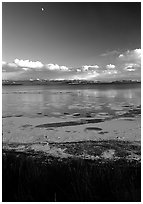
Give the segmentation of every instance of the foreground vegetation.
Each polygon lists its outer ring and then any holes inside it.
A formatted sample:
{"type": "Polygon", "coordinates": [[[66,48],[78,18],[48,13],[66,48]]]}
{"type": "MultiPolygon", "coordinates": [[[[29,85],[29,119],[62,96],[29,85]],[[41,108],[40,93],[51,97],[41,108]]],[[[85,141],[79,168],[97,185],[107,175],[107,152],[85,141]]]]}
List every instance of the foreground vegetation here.
{"type": "Polygon", "coordinates": [[[92,202],[113,202],[132,201],[137,202],[141,201],[141,169],[139,161],[128,161],[124,159],[110,161],[102,160],[95,161],[78,158],[67,158],[63,159],[57,158],[41,153],[37,153],[31,152],[27,153],[21,152],[16,152],[8,150],[3,150],[2,181],[3,188],[2,197],[3,202],[8,201],[14,202],[19,201],[29,201],[49,202],[47,201],[68,202],[85,202],[83,201],[92,202]]]}

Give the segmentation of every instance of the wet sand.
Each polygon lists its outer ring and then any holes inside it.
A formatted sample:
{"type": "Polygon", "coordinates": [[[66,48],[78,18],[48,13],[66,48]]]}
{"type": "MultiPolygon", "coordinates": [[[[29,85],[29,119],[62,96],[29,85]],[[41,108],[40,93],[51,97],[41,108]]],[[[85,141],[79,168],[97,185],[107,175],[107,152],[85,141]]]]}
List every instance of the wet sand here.
{"type": "MultiPolygon", "coordinates": [[[[102,114],[100,114],[104,117],[98,118],[85,118],[63,117],[58,118],[54,117],[40,117],[34,118],[26,117],[20,116],[22,117],[3,117],[3,148],[11,149],[10,145],[17,144],[17,149],[21,150],[21,145],[27,144],[31,148],[36,151],[41,151],[50,153],[54,151],[48,146],[44,146],[44,144],[57,143],[83,142],[90,141],[114,141],[118,142],[119,141],[130,142],[131,143],[137,142],[137,146],[140,144],[141,136],[141,127],[140,108],[138,107],[134,109],[133,108],[126,112],[118,114],[118,116],[107,117],[102,114]]],[[[55,149],[56,154],[60,151],[55,149]]],[[[61,156],[62,151],[58,154],[61,156]]],[[[23,146],[23,152],[25,146],[23,146]]]]}

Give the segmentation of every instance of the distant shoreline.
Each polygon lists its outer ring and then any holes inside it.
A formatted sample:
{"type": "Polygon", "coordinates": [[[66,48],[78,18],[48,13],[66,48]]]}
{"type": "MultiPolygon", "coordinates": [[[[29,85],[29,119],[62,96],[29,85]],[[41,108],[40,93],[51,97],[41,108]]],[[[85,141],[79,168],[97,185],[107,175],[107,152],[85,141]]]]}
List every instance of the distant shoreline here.
{"type": "Polygon", "coordinates": [[[141,84],[141,81],[124,80],[122,81],[105,82],[100,82],[88,81],[72,80],[66,80],[62,81],[54,80],[49,81],[44,80],[38,81],[39,80],[34,80],[32,81],[2,81],[2,85],[4,86],[7,85],[11,86],[10,85],[14,86],[12,85],[25,85],[23,86],[28,85],[73,85],[71,86],[80,85],[97,85],[95,86],[104,85],[120,85],[137,84],[141,84]]]}

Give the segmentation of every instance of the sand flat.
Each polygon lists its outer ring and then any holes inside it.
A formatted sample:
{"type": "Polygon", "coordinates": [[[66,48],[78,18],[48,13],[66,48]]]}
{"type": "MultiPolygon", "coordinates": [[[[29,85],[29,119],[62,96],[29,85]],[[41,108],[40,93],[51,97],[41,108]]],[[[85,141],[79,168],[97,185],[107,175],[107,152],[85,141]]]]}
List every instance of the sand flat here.
{"type": "Polygon", "coordinates": [[[86,118],[80,119],[63,118],[47,117],[36,118],[20,117],[21,118],[13,117],[8,118],[3,118],[3,143],[21,143],[42,142],[46,141],[51,142],[70,142],[79,141],[94,140],[92,141],[100,140],[115,139],[119,140],[140,141],[141,139],[141,121],[140,117],[134,118],[129,118],[133,120],[127,120],[127,118],[121,118],[109,120],[101,121],[97,123],[93,122],[87,124],[84,120],[90,120],[86,118]],[[65,123],[72,124],[73,121],[73,125],[64,126],[61,125],[56,127],[56,123],[65,124],[65,123]],[[54,123],[53,127],[44,126],[43,124],[52,124],[54,123]],[[83,124],[79,121],[83,120],[83,124]]]}

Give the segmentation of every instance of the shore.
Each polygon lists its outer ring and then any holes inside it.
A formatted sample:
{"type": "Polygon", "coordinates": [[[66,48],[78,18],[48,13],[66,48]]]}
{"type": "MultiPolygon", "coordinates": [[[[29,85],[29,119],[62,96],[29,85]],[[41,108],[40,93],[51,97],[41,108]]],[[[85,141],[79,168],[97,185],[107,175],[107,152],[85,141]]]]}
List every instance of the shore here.
{"type": "Polygon", "coordinates": [[[50,202],[119,202],[141,202],[141,179],[140,148],[140,144],[136,143],[119,141],[109,141],[102,141],[95,142],[91,141],[87,142],[59,143],[52,143],[48,145],[43,145],[42,151],[41,148],[36,151],[32,149],[27,149],[27,151],[22,151],[22,149],[16,149],[16,146],[11,146],[11,150],[3,149],[3,201],[24,202],[30,201],[35,202],[39,201],[50,202]],[[43,152],[43,149],[48,149],[52,149],[47,153],[43,152]]]}
{"type": "Polygon", "coordinates": [[[141,137],[140,128],[141,123],[140,120],[141,107],[139,106],[124,112],[119,110],[117,115],[112,116],[103,113],[96,117],[79,118],[78,112],[73,116],[67,115],[64,117],[45,117],[41,116],[32,118],[19,115],[12,117],[7,116],[3,117],[3,201],[60,201],[65,202],[75,201],[80,202],[85,201],[112,202],[132,201],[136,202],[141,200],[141,145],[140,141],[141,137]]]}

